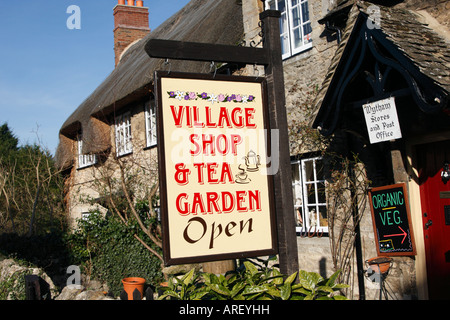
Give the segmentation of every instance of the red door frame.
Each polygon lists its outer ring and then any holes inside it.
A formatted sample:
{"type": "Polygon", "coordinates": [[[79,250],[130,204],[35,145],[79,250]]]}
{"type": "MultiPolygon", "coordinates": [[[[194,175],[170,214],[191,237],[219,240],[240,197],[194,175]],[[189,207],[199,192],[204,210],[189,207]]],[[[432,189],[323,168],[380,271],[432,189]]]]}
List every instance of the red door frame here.
{"type": "Polygon", "coordinates": [[[444,161],[450,161],[450,140],[443,141],[417,146],[417,153],[419,161],[419,182],[421,201],[424,238],[429,296],[430,299],[450,299],[450,221],[445,219],[444,206],[450,206],[450,198],[446,198],[450,193],[450,181],[445,184],[440,177],[443,170],[444,161]]]}

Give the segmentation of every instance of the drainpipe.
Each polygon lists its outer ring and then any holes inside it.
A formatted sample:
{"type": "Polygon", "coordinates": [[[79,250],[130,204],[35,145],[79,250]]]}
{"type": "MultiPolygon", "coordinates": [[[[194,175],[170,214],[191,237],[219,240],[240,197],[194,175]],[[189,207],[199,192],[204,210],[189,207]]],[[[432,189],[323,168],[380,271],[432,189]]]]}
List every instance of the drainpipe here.
{"type": "MultiPolygon", "coordinates": [[[[360,221],[358,221],[359,212],[357,202],[355,206],[354,205],[353,215],[355,226],[355,234],[356,232],[355,241],[355,249],[356,257],[357,273],[359,293],[359,300],[365,300],[365,295],[364,274],[363,259],[361,241],[360,225],[360,221]]],[[[356,182],[356,178],[353,167],[350,173],[352,179],[356,182]]],[[[356,197],[352,189],[352,198],[356,197]]]]}
{"type": "Polygon", "coordinates": [[[326,21],[325,26],[326,30],[337,33],[337,43],[340,44],[341,40],[341,33],[342,33],[340,28],[335,26],[331,24],[330,25],[330,21],[326,21]]]}

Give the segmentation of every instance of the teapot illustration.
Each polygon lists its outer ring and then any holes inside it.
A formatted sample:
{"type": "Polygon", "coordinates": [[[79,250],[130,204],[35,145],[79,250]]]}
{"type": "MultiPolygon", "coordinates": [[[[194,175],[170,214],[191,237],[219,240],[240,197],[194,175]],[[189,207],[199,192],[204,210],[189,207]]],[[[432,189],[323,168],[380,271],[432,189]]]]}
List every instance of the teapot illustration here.
{"type": "Polygon", "coordinates": [[[257,171],[259,170],[260,160],[260,156],[255,153],[254,151],[250,150],[247,155],[247,156],[244,157],[245,161],[245,165],[247,166],[247,170],[251,172],[253,171],[257,171]]]}

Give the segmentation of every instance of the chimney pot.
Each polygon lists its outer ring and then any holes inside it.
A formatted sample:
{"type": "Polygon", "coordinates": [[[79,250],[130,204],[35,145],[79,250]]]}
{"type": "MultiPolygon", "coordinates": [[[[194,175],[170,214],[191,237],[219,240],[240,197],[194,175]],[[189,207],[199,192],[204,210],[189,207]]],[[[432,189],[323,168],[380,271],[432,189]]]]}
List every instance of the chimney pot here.
{"type": "Polygon", "coordinates": [[[139,0],[137,1],[136,2],[136,6],[139,7],[143,7],[144,6],[143,1],[139,0]]]}
{"type": "Polygon", "coordinates": [[[131,44],[137,40],[144,38],[150,31],[149,26],[149,17],[148,8],[143,8],[143,1],[137,1],[136,7],[134,4],[135,0],[128,0],[126,3],[125,0],[118,0],[119,5],[114,6],[114,42],[115,62],[117,66],[123,53],[127,48],[131,44]],[[127,3],[127,6],[121,4],[123,4],[127,3]]]}

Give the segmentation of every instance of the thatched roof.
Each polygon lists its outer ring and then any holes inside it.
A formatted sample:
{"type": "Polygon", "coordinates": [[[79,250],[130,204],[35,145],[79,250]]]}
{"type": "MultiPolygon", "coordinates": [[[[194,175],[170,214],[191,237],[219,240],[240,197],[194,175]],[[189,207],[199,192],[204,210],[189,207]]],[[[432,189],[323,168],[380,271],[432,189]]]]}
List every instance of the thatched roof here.
{"type": "MultiPolygon", "coordinates": [[[[58,147],[56,157],[60,167],[67,168],[73,165],[73,159],[72,140],[81,129],[83,137],[90,136],[86,141],[96,140],[96,145],[83,144],[92,154],[105,149],[110,145],[109,134],[108,116],[135,101],[149,95],[149,91],[153,90],[153,81],[154,71],[160,69],[165,70],[169,67],[164,65],[164,60],[151,58],[146,53],[144,48],[149,38],[232,45],[237,45],[243,39],[243,21],[241,5],[239,1],[229,0],[192,0],[185,7],[175,14],[147,36],[133,45],[126,51],[118,65],[104,81],[96,89],[71,115],[64,123],[60,130],[60,143],[58,147]]],[[[210,63],[186,61],[169,61],[171,71],[196,72],[208,73],[210,69],[210,63]]]]}

